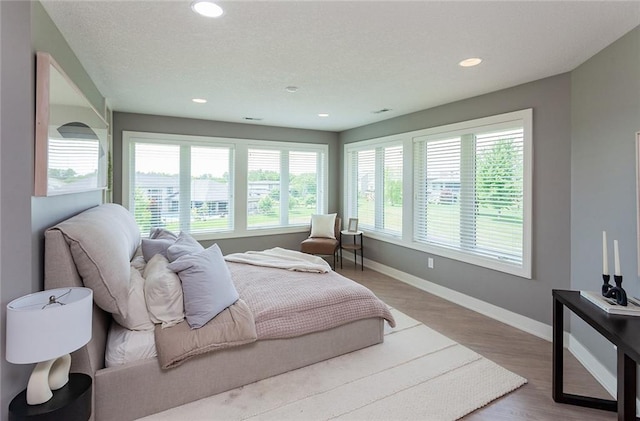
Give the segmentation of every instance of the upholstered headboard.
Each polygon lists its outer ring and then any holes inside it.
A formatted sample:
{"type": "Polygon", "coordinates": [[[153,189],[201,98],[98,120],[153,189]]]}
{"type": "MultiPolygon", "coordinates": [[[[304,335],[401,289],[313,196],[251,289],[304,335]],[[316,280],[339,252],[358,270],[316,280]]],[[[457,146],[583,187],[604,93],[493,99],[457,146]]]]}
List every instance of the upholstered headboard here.
{"type": "Polygon", "coordinates": [[[104,368],[104,359],[107,335],[112,318],[110,312],[127,311],[115,304],[122,292],[128,290],[129,276],[129,263],[140,241],[140,233],[132,215],[122,206],[114,204],[105,204],[87,210],[60,223],[45,232],[45,272],[44,277],[45,289],[84,286],[94,289],[94,299],[92,333],[92,339],[86,346],[75,352],[72,357],[72,371],[85,373],[92,376],[98,370],[104,368]]]}

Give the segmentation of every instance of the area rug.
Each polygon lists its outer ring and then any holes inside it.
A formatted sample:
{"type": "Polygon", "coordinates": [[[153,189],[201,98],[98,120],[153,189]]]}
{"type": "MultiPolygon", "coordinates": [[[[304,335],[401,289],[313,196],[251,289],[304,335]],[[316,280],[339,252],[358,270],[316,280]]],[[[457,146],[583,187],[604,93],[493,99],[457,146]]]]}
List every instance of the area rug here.
{"type": "Polygon", "coordinates": [[[384,343],[370,347],[254,383],[143,418],[144,421],[204,420],[386,420],[426,420],[442,421],[458,419],[525,384],[526,380],[398,311],[392,309],[398,325],[393,329],[386,326],[384,343]]]}

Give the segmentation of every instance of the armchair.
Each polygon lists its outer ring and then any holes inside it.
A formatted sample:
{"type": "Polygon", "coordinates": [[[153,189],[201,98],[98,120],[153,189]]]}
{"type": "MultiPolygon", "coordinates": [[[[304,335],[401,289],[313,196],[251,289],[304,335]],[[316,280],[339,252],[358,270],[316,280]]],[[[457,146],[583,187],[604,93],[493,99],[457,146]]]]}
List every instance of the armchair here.
{"type": "Polygon", "coordinates": [[[340,242],[341,218],[334,214],[328,215],[312,215],[310,234],[308,238],[301,242],[300,251],[304,253],[319,255],[333,255],[333,267],[335,270],[336,264],[336,256],[339,250],[340,242]]]}

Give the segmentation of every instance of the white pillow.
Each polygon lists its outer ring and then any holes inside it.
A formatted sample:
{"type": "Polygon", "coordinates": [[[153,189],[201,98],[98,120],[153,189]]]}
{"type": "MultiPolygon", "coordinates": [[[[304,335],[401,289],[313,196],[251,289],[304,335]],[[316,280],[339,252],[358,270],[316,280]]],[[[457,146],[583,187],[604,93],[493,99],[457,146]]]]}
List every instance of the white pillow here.
{"type": "Polygon", "coordinates": [[[149,316],[145,299],[144,288],[145,281],[141,274],[135,267],[131,266],[130,271],[130,278],[127,305],[128,312],[126,317],[117,314],[113,314],[114,320],[122,326],[131,330],[154,330],[154,325],[149,316]]]}
{"type": "Polygon", "coordinates": [[[156,357],[157,353],[155,345],[154,331],[133,331],[125,328],[116,323],[112,323],[109,330],[105,355],[105,363],[106,367],[112,367],[144,359],[156,357]]]}
{"type": "Polygon", "coordinates": [[[311,228],[311,233],[310,237],[314,237],[329,238],[336,239],[334,230],[336,214],[318,215],[312,215],[311,228]]]}
{"type": "Polygon", "coordinates": [[[167,268],[168,262],[167,258],[159,254],[155,254],[147,264],[145,270],[144,275],[145,281],[144,292],[146,303],[150,318],[155,323],[162,323],[163,328],[172,326],[184,320],[184,313],[183,294],[180,280],[177,274],[167,268]]]}

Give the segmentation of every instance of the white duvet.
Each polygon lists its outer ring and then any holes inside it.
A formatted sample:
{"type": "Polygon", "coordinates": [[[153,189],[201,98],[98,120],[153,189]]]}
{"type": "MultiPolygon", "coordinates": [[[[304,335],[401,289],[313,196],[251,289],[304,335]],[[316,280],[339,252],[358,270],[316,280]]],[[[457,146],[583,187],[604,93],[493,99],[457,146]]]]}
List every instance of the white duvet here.
{"type": "Polygon", "coordinates": [[[243,253],[235,253],[224,256],[226,261],[247,264],[284,269],[294,271],[321,273],[326,273],[331,271],[331,267],[325,260],[320,257],[278,247],[260,251],[250,251],[243,253]]]}

